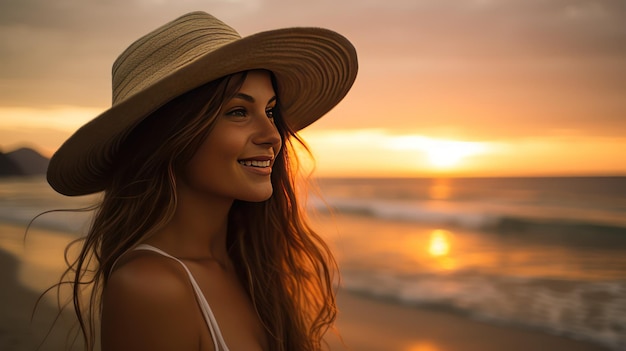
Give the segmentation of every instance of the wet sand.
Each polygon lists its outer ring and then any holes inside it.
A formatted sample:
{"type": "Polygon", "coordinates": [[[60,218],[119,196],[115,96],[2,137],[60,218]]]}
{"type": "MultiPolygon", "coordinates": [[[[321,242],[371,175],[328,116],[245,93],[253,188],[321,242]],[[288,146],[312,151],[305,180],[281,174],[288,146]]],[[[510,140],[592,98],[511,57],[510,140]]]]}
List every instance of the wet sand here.
{"type": "MultiPolygon", "coordinates": [[[[0,224],[0,280],[2,284],[0,291],[0,351],[66,350],[67,338],[75,335],[75,323],[69,311],[59,314],[54,297],[50,294],[37,303],[43,291],[59,279],[63,263],[63,245],[70,238],[62,233],[48,231],[34,230],[29,235],[25,245],[23,241],[24,227],[0,224]],[[50,257],[57,257],[52,261],[48,262],[50,257]],[[36,239],[36,244],[30,244],[36,239]]],[[[80,350],[77,346],[70,350],[80,350]]]]}

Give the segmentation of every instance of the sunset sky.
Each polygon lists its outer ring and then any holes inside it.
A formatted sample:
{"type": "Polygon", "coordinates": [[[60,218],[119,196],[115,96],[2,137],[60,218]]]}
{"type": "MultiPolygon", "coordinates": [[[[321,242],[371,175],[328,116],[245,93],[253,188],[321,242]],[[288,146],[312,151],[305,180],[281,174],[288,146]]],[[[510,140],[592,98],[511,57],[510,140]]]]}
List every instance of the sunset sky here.
{"type": "Polygon", "coordinates": [[[626,174],[626,3],[621,0],[312,0],[106,0],[0,0],[0,149],[5,152],[22,145],[33,146],[48,156],[78,127],[110,106],[110,69],[115,58],[138,37],[190,10],[204,10],[223,20],[245,36],[259,31],[291,26],[318,26],[333,29],[347,36],[357,48],[360,64],[359,76],[349,96],[327,116],[303,132],[317,159],[317,174],[321,176],[425,176],[448,175],[479,176],[626,174]]]}

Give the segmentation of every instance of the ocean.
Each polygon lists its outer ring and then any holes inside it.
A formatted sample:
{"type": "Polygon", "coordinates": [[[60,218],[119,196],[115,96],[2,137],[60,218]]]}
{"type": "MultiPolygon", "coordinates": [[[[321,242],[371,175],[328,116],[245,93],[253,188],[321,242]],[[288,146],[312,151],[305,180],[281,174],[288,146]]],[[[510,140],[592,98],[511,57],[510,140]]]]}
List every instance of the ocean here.
{"type": "MultiPolygon", "coordinates": [[[[589,341],[617,350],[626,350],[626,177],[546,177],[542,178],[505,178],[319,179],[308,199],[311,217],[336,253],[342,277],[341,288],[375,298],[415,307],[447,310],[490,323],[527,328],[589,341]]],[[[50,209],[85,207],[97,200],[97,196],[69,198],[53,193],[43,178],[0,179],[0,221],[25,224],[37,214],[50,209]]],[[[34,225],[79,234],[85,230],[88,216],[84,213],[58,212],[40,216],[34,225]]]]}

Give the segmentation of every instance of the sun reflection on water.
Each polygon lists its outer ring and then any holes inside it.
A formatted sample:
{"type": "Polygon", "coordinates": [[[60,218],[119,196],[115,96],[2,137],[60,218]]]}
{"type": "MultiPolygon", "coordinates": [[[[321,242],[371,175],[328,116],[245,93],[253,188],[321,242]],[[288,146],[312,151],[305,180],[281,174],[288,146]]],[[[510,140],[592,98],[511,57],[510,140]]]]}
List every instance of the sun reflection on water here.
{"type": "Polygon", "coordinates": [[[435,200],[446,200],[451,197],[452,193],[452,188],[449,179],[445,178],[438,178],[432,181],[434,182],[429,186],[428,191],[429,198],[435,200]]]}
{"type": "Polygon", "coordinates": [[[442,350],[435,345],[431,343],[427,342],[420,342],[415,344],[408,346],[410,347],[405,350],[408,351],[439,351],[442,350]]]}
{"type": "Polygon", "coordinates": [[[455,259],[449,256],[451,250],[452,242],[452,234],[448,231],[440,229],[436,229],[431,232],[427,249],[429,254],[437,260],[437,266],[446,270],[451,270],[456,267],[456,263],[455,259]]]}
{"type": "Polygon", "coordinates": [[[429,242],[428,251],[432,256],[438,257],[448,255],[450,251],[450,234],[447,230],[437,229],[431,233],[429,242]]]}

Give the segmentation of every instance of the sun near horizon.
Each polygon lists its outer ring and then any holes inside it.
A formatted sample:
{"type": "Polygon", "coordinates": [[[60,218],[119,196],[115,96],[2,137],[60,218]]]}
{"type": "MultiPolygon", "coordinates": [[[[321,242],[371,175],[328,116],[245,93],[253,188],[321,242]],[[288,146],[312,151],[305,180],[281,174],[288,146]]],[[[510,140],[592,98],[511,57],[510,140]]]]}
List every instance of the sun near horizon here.
{"type": "Polygon", "coordinates": [[[534,176],[581,176],[626,175],[626,155],[620,151],[625,142],[620,138],[601,138],[584,136],[487,139],[453,138],[416,133],[411,134],[381,129],[348,129],[344,130],[306,130],[301,133],[312,151],[315,164],[315,175],[332,177],[449,177],[534,176]]]}

